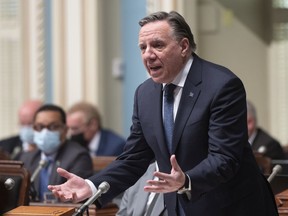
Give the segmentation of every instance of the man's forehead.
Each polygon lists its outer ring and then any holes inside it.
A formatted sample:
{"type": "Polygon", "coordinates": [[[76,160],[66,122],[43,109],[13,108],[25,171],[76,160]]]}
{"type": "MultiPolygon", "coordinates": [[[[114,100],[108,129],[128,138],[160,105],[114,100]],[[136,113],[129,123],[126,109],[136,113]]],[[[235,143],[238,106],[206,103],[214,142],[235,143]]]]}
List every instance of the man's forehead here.
{"type": "Polygon", "coordinates": [[[85,114],[81,111],[78,111],[71,113],[68,115],[68,117],[69,120],[73,120],[84,121],[85,119],[85,114]]]}
{"type": "MultiPolygon", "coordinates": [[[[139,33],[139,44],[144,42],[148,39],[147,38],[152,41],[156,41],[161,40],[164,38],[169,37],[171,30],[168,24],[165,26],[157,27],[157,25],[145,28],[145,26],[143,26],[139,33]]],[[[145,24],[148,25],[150,24],[145,24]]]]}
{"type": "Polygon", "coordinates": [[[36,116],[36,118],[34,119],[39,121],[43,119],[48,120],[52,122],[52,121],[56,121],[60,120],[61,122],[61,114],[59,112],[55,111],[43,111],[39,112],[36,116]]]}

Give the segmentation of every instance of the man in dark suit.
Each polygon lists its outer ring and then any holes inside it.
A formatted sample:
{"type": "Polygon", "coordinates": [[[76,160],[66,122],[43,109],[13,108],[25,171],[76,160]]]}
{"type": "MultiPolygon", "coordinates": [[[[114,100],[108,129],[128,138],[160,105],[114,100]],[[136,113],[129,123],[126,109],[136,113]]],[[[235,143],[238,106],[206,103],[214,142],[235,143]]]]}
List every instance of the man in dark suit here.
{"type": "Polygon", "coordinates": [[[100,114],[96,106],[86,102],[80,102],[73,105],[68,109],[67,114],[67,125],[69,129],[69,133],[71,136],[71,140],[75,141],[79,143],[88,148],[92,156],[117,156],[121,154],[125,145],[125,141],[122,137],[110,130],[106,129],[102,127],[100,114]]]}
{"type": "Polygon", "coordinates": [[[47,184],[61,184],[66,180],[59,176],[56,171],[57,167],[62,167],[84,178],[89,177],[93,172],[92,162],[89,153],[86,148],[82,147],[80,144],[71,142],[66,140],[66,134],[67,132],[65,112],[60,107],[53,105],[44,105],[36,112],[33,124],[34,132],[34,141],[39,149],[21,154],[20,160],[24,161],[24,165],[32,175],[39,166],[45,161],[45,164],[41,170],[35,178],[33,176],[33,184],[31,189],[35,190],[37,196],[33,197],[33,199],[42,201],[49,190],[47,190],[47,184]],[[47,171],[46,178],[43,179],[42,171],[47,171]],[[47,183],[43,182],[47,180],[47,183]],[[42,190],[44,186],[44,191],[42,190]]]}
{"type": "Polygon", "coordinates": [[[161,180],[148,180],[144,190],[148,192],[164,193],[164,201],[169,215],[233,216],[278,215],[273,193],[267,181],[259,170],[248,141],[247,129],[246,96],[244,87],[240,79],[226,68],[201,59],[195,53],[196,46],[190,28],[182,16],[175,12],[157,12],[142,19],[139,23],[141,27],[139,34],[139,45],[143,62],[151,77],[137,88],[135,95],[131,132],[127,140],[124,153],[115,161],[103,171],[85,180],[78,177],[60,168],[57,170],[60,175],[68,179],[63,185],[49,185],[50,190],[64,201],[71,200],[78,202],[94,194],[101,182],[106,181],[111,185],[110,190],[95,202],[98,207],[103,206],[115,196],[135,183],[145,172],[152,160],[156,159],[160,169],[153,174],[161,180]],[[168,125],[171,115],[171,109],[174,110],[174,128],[173,122],[168,125]],[[174,92],[171,87],[171,83],[177,86],[174,92]],[[174,106],[170,106],[174,98],[174,106]]]}
{"type": "Polygon", "coordinates": [[[33,142],[33,129],[32,127],[34,115],[40,106],[42,106],[42,102],[38,100],[28,100],[23,103],[19,109],[18,114],[18,119],[20,128],[19,133],[19,135],[14,135],[16,136],[9,137],[0,141],[0,148],[8,153],[9,153],[11,159],[19,159],[19,157],[22,151],[26,152],[34,149],[35,147],[34,143],[33,142]]]}
{"type": "Polygon", "coordinates": [[[279,160],[286,159],[286,157],[283,149],[280,143],[266,132],[258,126],[257,115],[257,113],[254,105],[249,101],[247,101],[247,125],[248,129],[249,143],[251,144],[253,151],[261,153],[265,156],[266,156],[274,160],[279,160]]]}

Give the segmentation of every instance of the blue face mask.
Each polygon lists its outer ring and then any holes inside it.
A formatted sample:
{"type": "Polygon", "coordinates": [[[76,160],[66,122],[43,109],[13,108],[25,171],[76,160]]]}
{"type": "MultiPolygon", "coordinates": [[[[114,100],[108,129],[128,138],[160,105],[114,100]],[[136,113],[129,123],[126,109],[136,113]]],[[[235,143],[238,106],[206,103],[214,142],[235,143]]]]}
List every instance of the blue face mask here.
{"type": "Polygon", "coordinates": [[[32,144],[33,142],[34,132],[32,126],[22,126],[20,129],[20,134],[19,134],[21,141],[27,143],[32,144]]]}
{"type": "Polygon", "coordinates": [[[59,147],[61,143],[60,138],[60,132],[58,131],[49,131],[49,130],[45,128],[40,131],[34,131],[34,142],[40,150],[42,150],[44,153],[49,154],[56,152],[59,147]]]}

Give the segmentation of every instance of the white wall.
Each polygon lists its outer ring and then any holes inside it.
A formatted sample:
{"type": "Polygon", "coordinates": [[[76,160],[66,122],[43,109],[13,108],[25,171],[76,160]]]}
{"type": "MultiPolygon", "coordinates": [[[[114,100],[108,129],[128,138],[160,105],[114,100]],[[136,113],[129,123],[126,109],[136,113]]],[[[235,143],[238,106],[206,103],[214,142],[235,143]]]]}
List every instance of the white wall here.
{"type": "Polygon", "coordinates": [[[259,124],[266,129],[270,130],[269,124],[268,105],[268,84],[267,80],[268,72],[268,64],[267,60],[268,50],[268,45],[266,44],[246,26],[234,15],[232,10],[225,8],[215,1],[206,1],[205,5],[199,5],[199,36],[195,39],[198,43],[198,53],[204,58],[213,62],[226,66],[241,78],[246,89],[248,99],[254,103],[258,112],[259,124]]]}

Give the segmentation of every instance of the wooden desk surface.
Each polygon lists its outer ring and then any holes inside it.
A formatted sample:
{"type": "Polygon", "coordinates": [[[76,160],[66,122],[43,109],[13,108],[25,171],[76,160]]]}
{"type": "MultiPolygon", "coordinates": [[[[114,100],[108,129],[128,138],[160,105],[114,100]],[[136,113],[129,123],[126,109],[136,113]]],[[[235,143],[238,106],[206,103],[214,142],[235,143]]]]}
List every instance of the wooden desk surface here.
{"type": "Polygon", "coordinates": [[[73,207],[69,207],[51,206],[20,206],[16,208],[9,211],[4,214],[4,216],[53,216],[71,216],[75,212],[75,208],[73,207]]]}
{"type": "MultiPolygon", "coordinates": [[[[109,203],[108,205],[100,209],[97,209],[97,216],[115,216],[116,212],[118,211],[118,207],[117,205],[113,203],[109,203]]],[[[51,207],[49,206],[66,207],[72,207],[76,209],[77,209],[83,204],[77,203],[79,204],[67,203],[44,203],[34,202],[30,202],[30,206],[44,206],[51,207]]],[[[90,205],[89,208],[89,216],[96,216],[96,206],[94,205],[90,205]]],[[[83,215],[84,216],[86,216],[87,215],[85,211],[83,215]]]]}
{"type": "MultiPolygon", "coordinates": [[[[41,206],[52,207],[50,206],[57,207],[68,207],[76,209],[75,210],[75,211],[83,204],[77,203],[79,204],[69,203],[61,203],[63,202],[55,203],[48,203],[34,202],[30,202],[30,206],[41,206]]],[[[94,205],[90,205],[88,211],[89,211],[89,215],[92,216],[96,216],[96,206],[94,205]]],[[[86,211],[83,214],[83,216],[87,216],[86,211]]]]}

